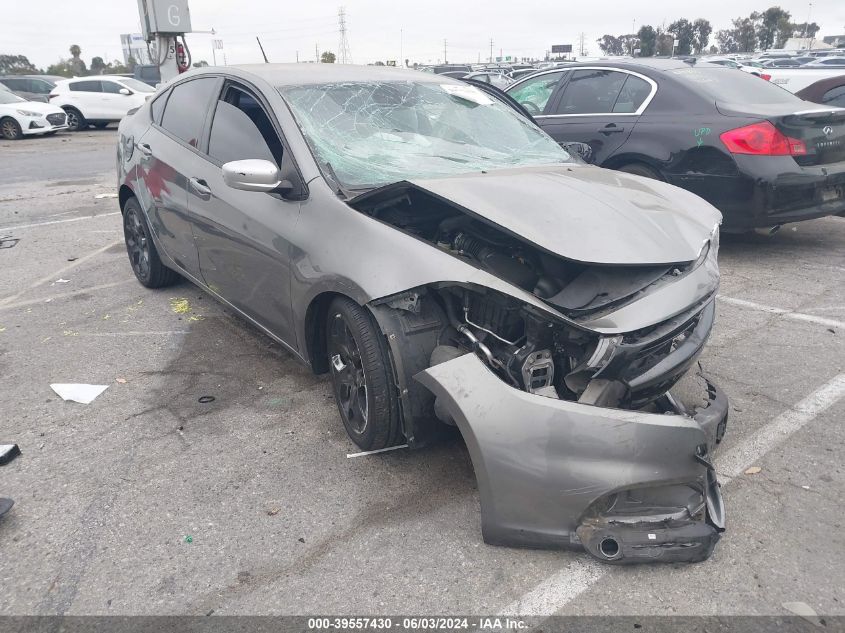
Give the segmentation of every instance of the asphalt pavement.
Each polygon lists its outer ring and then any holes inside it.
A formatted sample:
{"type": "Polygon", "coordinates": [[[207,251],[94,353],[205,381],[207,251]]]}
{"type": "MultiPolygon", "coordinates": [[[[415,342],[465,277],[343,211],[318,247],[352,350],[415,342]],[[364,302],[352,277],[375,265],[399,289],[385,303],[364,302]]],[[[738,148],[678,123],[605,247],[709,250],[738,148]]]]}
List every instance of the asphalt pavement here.
{"type": "Polygon", "coordinates": [[[473,613],[683,615],[790,614],[785,604],[803,602],[819,614],[845,615],[845,541],[843,537],[845,406],[845,218],[829,218],[788,226],[774,237],[723,237],[720,258],[722,277],[717,324],[701,363],[731,398],[730,425],[716,462],[723,474],[728,529],[712,557],[701,564],[609,567],[578,551],[544,551],[488,546],[481,539],[478,491],[468,454],[459,437],[428,449],[346,458],[356,450],[342,427],[327,378],[312,375],[279,346],[187,282],[159,291],[146,290],[134,280],[124,250],[114,174],[116,132],[112,129],[0,144],[0,442],[16,441],[24,454],[0,470],[0,496],[13,497],[16,505],[0,524],[0,614],[469,614],[473,613]],[[88,406],[60,400],[50,383],[108,384],[108,389],[88,406]]]}

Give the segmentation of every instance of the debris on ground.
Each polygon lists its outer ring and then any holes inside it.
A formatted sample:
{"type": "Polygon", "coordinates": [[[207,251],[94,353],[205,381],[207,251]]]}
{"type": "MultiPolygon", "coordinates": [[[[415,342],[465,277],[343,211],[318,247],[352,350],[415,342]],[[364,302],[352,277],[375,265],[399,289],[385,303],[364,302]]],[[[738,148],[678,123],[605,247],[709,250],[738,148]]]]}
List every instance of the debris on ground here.
{"type": "Polygon", "coordinates": [[[115,379],[115,383],[116,382],[120,384],[125,384],[127,383],[127,379],[120,377],[119,377],[115,379]]]}
{"type": "Polygon", "coordinates": [[[213,396],[201,396],[198,400],[198,402],[204,404],[213,402],[216,398],[213,396]]]}
{"type": "Polygon", "coordinates": [[[184,538],[184,542],[187,543],[192,543],[193,541],[193,537],[190,535],[186,535],[184,538]]]}
{"type": "Polygon", "coordinates": [[[189,313],[191,309],[190,302],[185,298],[171,298],[170,303],[171,308],[174,313],[179,314],[184,314],[189,313]]]}
{"type": "Polygon", "coordinates": [[[786,602],[782,603],[783,608],[803,618],[809,622],[817,626],[821,626],[822,624],[817,614],[813,608],[805,602],[796,601],[794,602],[786,602]]]}
{"type": "Polygon", "coordinates": [[[267,510],[267,515],[270,516],[274,516],[280,512],[280,508],[276,507],[274,507],[267,510]]]}
{"type": "Polygon", "coordinates": [[[71,401],[83,404],[89,404],[108,388],[108,385],[75,384],[76,383],[59,383],[55,384],[50,384],[50,388],[65,401],[71,401]]]}
{"type": "Polygon", "coordinates": [[[16,444],[0,444],[0,466],[5,465],[9,463],[21,454],[20,447],[16,444]]]}
{"type": "Polygon", "coordinates": [[[102,194],[97,194],[93,197],[96,199],[101,199],[118,198],[118,194],[116,193],[100,193],[102,194]]]}
{"type": "Polygon", "coordinates": [[[351,458],[370,455],[385,452],[391,451],[399,449],[408,448],[408,444],[399,445],[375,450],[356,453],[346,455],[347,458],[351,458]]]}
{"type": "Polygon", "coordinates": [[[69,279],[65,279],[61,278],[57,280],[53,283],[69,283],[70,281],[69,279]]]}
{"type": "Polygon", "coordinates": [[[15,502],[11,499],[5,498],[0,498],[0,518],[4,515],[11,509],[15,502]]]}
{"type": "Polygon", "coordinates": [[[749,475],[757,474],[761,472],[762,468],[757,466],[753,466],[748,468],[744,471],[744,474],[749,475]]]}

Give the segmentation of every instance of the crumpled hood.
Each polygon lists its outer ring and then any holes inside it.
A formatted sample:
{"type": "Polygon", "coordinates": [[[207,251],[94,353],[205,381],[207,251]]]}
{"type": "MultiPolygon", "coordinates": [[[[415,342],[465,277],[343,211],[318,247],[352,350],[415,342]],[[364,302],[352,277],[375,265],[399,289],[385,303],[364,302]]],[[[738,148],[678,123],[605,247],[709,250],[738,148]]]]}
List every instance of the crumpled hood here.
{"type": "Polygon", "coordinates": [[[487,220],[559,256],[586,263],[634,265],[675,263],[695,260],[714,227],[722,219],[719,211],[699,197],[666,183],[601,168],[581,165],[556,165],[510,169],[439,178],[410,180],[413,185],[459,206],[469,213],[487,220]]]}

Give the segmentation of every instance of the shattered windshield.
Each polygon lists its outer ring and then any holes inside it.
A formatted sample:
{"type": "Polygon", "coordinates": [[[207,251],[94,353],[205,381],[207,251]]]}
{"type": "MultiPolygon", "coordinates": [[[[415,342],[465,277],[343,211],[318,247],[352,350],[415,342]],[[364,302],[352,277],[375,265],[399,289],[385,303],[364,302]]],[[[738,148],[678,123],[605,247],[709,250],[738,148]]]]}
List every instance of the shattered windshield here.
{"type": "Polygon", "coordinates": [[[347,189],[366,189],[407,179],[437,177],[499,168],[572,162],[570,155],[545,133],[510,108],[470,85],[403,81],[379,82],[373,81],[282,87],[280,91],[290,106],[304,135],[321,167],[347,189]]]}

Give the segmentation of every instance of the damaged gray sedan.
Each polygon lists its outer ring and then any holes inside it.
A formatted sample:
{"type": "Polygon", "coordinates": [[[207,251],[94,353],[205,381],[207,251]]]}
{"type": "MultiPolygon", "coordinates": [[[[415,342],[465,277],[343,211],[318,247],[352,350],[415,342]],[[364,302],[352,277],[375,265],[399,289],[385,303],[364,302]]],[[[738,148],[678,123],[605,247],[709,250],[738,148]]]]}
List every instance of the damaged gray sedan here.
{"type": "Polygon", "coordinates": [[[580,547],[605,562],[698,561],[710,555],[724,527],[724,514],[711,456],[727,425],[727,399],[702,373],[697,361],[714,322],[720,213],[702,199],[667,184],[583,164],[510,106],[476,87],[435,75],[379,67],[268,65],[193,70],[181,76],[119,125],[119,197],[130,264],[140,283],[155,288],[186,277],[254,324],[319,373],[330,374],[342,422],[352,440],[365,451],[406,443],[415,448],[435,441],[449,425],[458,426],[470,453],[480,491],[483,537],[488,543],[537,547],[580,547]]]}

